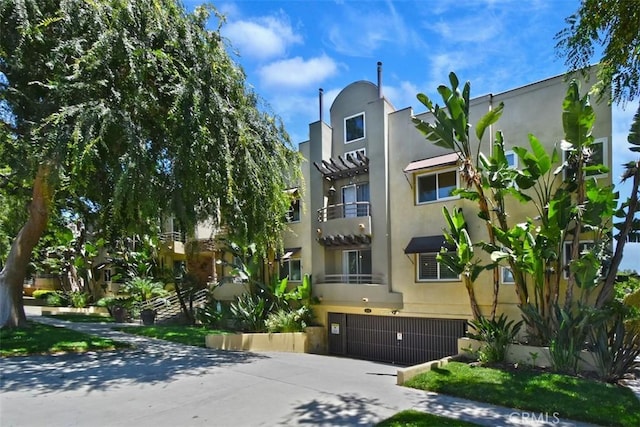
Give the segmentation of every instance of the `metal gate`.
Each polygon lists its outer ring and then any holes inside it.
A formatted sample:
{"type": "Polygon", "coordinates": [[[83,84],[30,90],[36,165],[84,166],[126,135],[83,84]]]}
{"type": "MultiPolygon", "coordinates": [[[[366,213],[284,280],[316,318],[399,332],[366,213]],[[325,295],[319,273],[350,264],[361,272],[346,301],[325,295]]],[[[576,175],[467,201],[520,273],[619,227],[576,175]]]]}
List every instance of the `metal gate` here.
{"type": "Polygon", "coordinates": [[[441,319],[406,317],[377,316],[337,313],[329,313],[328,319],[329,347],[329,354],[340,355],[369,360],[405,365],[412,365],[456,354],[457,350],[457,339],[464,336],[466,332],[466,319],[441,319]]]}

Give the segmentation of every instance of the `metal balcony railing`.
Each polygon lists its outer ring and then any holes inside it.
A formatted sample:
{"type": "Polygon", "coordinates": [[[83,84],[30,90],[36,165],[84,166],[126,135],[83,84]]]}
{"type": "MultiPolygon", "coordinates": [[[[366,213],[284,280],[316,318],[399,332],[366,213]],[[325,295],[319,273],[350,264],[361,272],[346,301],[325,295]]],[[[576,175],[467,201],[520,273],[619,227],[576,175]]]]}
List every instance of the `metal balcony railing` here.
{"type": "Polygon", "coordinates": [[[325,222],[329,220],[343,218],[352,218],[357,217],[370,216],[370,202],[366,201],[367,202],[354,202],[329,205],[318,210],[318,222],[325,222]]]}
{"type": "Polygon", "coordinates": [[[382,278],[380,275],[368,274],[327,274],[320,278],[319,283],[337,283],[360,284],[382,284],[382,278]]]}
{"type": "Polygon", "coordinates": [[[184,242],[184,238],[182,233],[174,231],[175,232],[165,232],[160,234],[160,241],[164,243],[167,242],[177,241],[184,242]]]}

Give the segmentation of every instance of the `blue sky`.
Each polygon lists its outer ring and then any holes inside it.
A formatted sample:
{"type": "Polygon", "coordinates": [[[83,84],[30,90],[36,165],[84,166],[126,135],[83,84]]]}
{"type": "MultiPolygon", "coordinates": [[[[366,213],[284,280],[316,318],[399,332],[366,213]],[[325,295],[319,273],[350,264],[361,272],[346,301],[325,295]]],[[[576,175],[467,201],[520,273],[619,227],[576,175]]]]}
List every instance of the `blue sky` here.
{"type": "MultiPolygon", "coordinates": [[[[416,100],[416,93],[423,92],[437,100],[435,88],[446,81],[449,71],[455,71],[461,81],[471,81],[472,97],[501,92],[563,73],[567,69],[555,49],[554,35],[566,26],[564,19],[579,9],[579,0],[519,0],[363,1],[333,0],[315,1],[258,1],[240,0],[213,3],[227,17],[222,32],[237,53],[236,60],[245,70],[249,83],[283,121],[294,145],[308,140],[308,124],[318,120],[318,88],[324,88],[325,118],[333,100],[340,90],[350,83],[360,80],[376,81],[376,62],[383,62],[383,93],[397,109],[412,106],[417,113],[425,110],[416,100]]],[[[631,120],[637,108],[637,102],[624,108],[614,107],[613,163],[615,178],[621,174],[619,165],[635,158],[627,149],[626,138],[631,120]]],[[[638,245],[628,245],[622,268],[640,268],[635,260],[640,256],[638,245]]],[[[186,8],[191,9],[201,1],[185,1],[186,8]]]]}

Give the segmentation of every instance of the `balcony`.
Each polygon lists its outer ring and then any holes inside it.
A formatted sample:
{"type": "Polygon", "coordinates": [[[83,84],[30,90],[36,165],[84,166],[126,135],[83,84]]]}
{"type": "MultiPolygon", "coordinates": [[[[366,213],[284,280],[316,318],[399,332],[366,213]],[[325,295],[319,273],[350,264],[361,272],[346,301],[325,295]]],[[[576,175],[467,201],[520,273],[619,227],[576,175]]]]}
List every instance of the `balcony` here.
{"type": "Polygon", "coordinates": [[[172,232],[165,232],[160,234],[159,239],[161,243],[161,251],[170,255],[184,255],[185,253],[184,235],[180,232],[174,231],[172,232]]]}
{"type": "Polygon", "coordinates": [[[336,204],[327,206],[318,210],[318,222],[322,223],[331,220],[343,218],[347,218],[366,217],[370,216],[370,202],[366,201],[367,202],[356,202],[336,204]]]}
{"type": "MultiPolygon", "coordinates": [[[[370,243],[371,227],[371,209],[370,202],[355,202],[330,205],[318,210],[318,236],[324,242],[341,241],[335,237],[348,236],[355,241],[350,244],[370,243]]],[[[341,244],[345,245],[349,242],[341,244]]]]}
{"type": "Polygon", "coordinates": [[[182,233],[180,232],[175,231],[171,232],[164,232],[160,234],[159,238],[160,242],[164,243],[179,242],[183,242],[184,244],[184,239],[182,233]]]}
{"type": "Polygon", "coordinates": [[[383,283],[381,275],[371,274],[327,274],[320,277],[319,283],[323,283],[336,284],[336,283],[345,284],[381,284],[383,283]]]}

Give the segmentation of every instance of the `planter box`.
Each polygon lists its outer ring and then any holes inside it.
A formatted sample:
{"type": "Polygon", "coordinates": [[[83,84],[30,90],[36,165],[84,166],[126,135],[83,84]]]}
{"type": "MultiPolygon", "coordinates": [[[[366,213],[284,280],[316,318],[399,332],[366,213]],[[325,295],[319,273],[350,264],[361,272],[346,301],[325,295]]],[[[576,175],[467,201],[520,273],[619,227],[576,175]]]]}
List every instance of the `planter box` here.
{"type": "MultiPolygon", "coordinates": [[[[506,361],[509,363],[517,363],[544,368],[549,368],[552,366],[548,347],[537,347],[520,344],[512,344],[507,348],[506,355],[506,361]]],[[[463,355],[477,351],[483,342],[467,338],[458,338],[458,354],[463,355]]],[[[597,371],[594,355],[587,351],[582,351],[578,369],[586,371],[597,371]]]]}
{"type": "Polygon", "coordinates": [[[326,335],[323,327],[309,327],[303,332],[281,333],[252,333],[230,334],[207,335],[205,341],[206,347],[214,349],[226,350],[266,352],[290,352],[303,353],[326,354],[326,335]]]}
{"type": "Polygon", "coordinates": [[[109,314],[107,309],[103,307],[92,306],[85,308],[63,307],[42,307],[42,315],[68,314],[100,314],[108,318],[109,314]]]}

